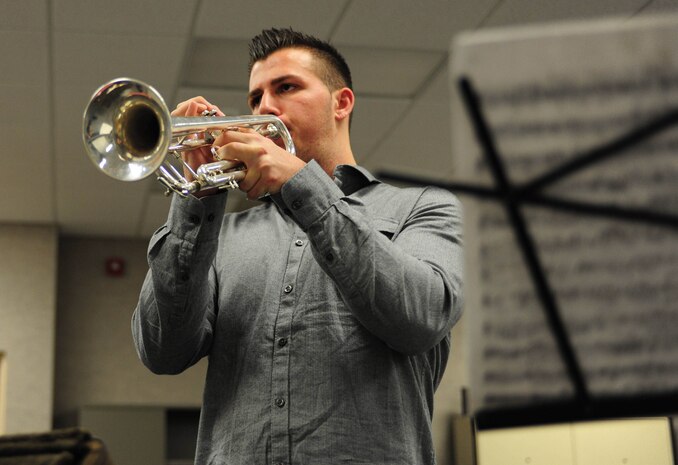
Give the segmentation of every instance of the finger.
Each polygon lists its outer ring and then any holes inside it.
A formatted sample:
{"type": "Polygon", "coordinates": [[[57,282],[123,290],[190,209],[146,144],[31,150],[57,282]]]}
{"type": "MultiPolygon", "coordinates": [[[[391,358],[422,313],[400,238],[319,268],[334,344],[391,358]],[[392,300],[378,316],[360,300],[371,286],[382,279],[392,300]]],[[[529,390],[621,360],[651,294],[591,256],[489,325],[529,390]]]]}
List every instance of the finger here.
{"type": "Polygon", "coordinates": [[[191,100],[191,101],[184,102],[178,106],[175,110],[171,112],[171,116],[196,116],[206,109],[207,109],[207,106],[199,102],[196,102],[191,100]]]}
{"type": "Polygon", "coordinates": [[[204,98],[199,96],[179,103],[171,114],[174,116],[197,116],[206,110],[215,110],[217,115],[224,116],[223,112],[215,105],[212,104],[204,98]]]}
{"type": "Polygon", "coordinates": [[[229,129],[222,131],[220,135],[215,140],[214,145],[218,146],[222,146],[232,142],[253,143],[258,140],[263,140],[263,136],[259,135],[257,132],[247,128],[229,128],[229,129]]]}
{"type": "Polygon", "coordinates": [[[256,200],[262,200],[265,196],[269,194],[268,190],[255,188],[256,189],[250,189],[252,190],[246,192],[246,195],[248,199],[253,201],[256,200]]]}
{"type": "Polygon", "coordinates": [[[217,158],[224,160],[241,160],[246,166],[250,167],[255,164],[257,158],[266,153],[266,149],[259,145],[243,142],[229,142],[216,150],[217,158]]]}
{"type": "Polygon", "coordinates": [[[273,193],[273,186],[268,183],[266,178],[261,171],[255,168],[249,168],[246,170],[244,178],[239,183],[240,190],[246,193],[247,197],[251,200],[255,200],[260,199],[270,193],[273,193]]]}
{"type": "Polygon", "coordinates": [[[206,106],[212,106],[212,104],[203,97],[201,96],[198,96],[191,98],[184,101],[178,104],[176,108],[178,108],[187,104],[193,102],[205,105],[206,106]]]}
{"type": "Polygon", "coordinates": [[[203,146],[195,149],[181,152],[182,159],[194,170],[197,170],[199,166],[208,163],[214,162],[215,160],[210,147],[203,146]]]}
{"type": "Polygon", "coordinates": [[[239,183],[240,189],[247,194],[248,198],[253,199],[259,198],[267,192],[268,186],[263,182],[257,160],[266,152],[259,147],[238,142],[232,142],[220,148],[217,153],[220,159],[225,160],[236,160],[245,164],[246,169],[245,176],[239,183]]]}
{"type": "Polygon", "coordinates": [[[204,112],[208,110],[208,106],[200,102],[192,101],[189,105],[187,109],[186,115],[189,116],[198,116],[202,114],[204,112]]]}
{"type": "Polygon", "coordinates": [[[266,186],[261,182],[260,173],[254,170],[247,170],[246,174],[244,179],[239,182],[239,186],[240,190],[246,193],[247,197],[251,200],[255,200],[262,196],[266,194],[266,186]]]}

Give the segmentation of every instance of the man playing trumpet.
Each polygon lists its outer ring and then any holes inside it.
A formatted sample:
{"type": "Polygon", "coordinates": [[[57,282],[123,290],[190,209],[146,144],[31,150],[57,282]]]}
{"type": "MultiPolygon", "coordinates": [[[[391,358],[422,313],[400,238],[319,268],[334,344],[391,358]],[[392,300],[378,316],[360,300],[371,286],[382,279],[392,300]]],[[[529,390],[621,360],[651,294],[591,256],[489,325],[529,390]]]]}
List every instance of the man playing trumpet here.
{"type": "MultiPolygon", "coordinates": [[[[167,223],[154,234],[148,249],[149,269],[133,319],[133,333],[139,357],[154,373],[177,374],[207,355],[209,360],[197,448],[196,464],[323,464],[346,463],[406,465],[435,463],[431,433],[433,395],[446,366],[450,344],[450,330],[461,314],[462,260],[460,206],[454,195],[440,189],[400,189],[384,184],[357,165],[350,146],[349,123],[355,102],[349,68],[339,53],[328,43],[288,29],[264,31],[250,42],[249,104],[254,114],[273,114],[289,128],[298,156],[286,152],[279,143],[250,130],[225,131],[214,143],[218,158],[242,161],[248,170],[239,185],[251,200],[267,195],[263,204],[243,212],[225,214],[225,195],[174,196],[167,223]]],[[[198,116],[205,110],[220,110],[199,96],[178,105],[173,116],[198,116]]],[[[214,161],[211,150],[203,148],[184,155],[192,166],[214,161]]]]}

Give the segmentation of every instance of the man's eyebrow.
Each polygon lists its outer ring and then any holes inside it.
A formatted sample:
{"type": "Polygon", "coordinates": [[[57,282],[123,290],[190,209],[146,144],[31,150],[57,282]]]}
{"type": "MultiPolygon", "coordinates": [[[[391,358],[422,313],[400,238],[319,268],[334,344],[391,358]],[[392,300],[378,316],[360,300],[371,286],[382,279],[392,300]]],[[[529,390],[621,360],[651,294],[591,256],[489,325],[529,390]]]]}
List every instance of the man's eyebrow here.
{"type": "MultiPolygon", "coordinates": [[[[285,74],[287,75],[280,76],[270,81],[270,85],[276,85],[290,78],[296,77],[292,74],[285,74]]],[[[250,102],[252,98],[259,96],[262,92],[261,89],[257,88],[249,92],[247,97],[247,101],[250,102]]]]}

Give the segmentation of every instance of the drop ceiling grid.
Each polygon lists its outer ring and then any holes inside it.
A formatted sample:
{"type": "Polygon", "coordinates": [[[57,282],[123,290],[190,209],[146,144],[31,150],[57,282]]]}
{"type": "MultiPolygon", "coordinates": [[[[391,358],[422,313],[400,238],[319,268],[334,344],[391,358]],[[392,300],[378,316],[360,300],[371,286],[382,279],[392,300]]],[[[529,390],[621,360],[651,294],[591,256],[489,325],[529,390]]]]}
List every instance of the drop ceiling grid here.
{"type": "Polygon", "coordinates": [[[52,223],[56,220],[52,206],[53,188],[53,177],[50,169],[52,165],[50,155],[51,146],[47,129],[50,123],[47,101],[46,86],[0,86],[0,108],[4,109],[0,115],[0,164],[3,180],[0,186],[0,221],[4,223],[12,222],[27,223],[52,223]]]}
{"type": "Polygon", "coordinates": [[[0,168],[3,174],[3,181],[0,190],[0,220],[4,223],[53,223],[55,218],[51,203],[53,182],[50,171],[51,163],[49,152],[50,103],[47,91],[49,70],[47,46],[48,42],[48,19],[46,2],[37,0],[29,0],[25,2],[9,1],[0,1],[0,8],[3,13],[0,19],[0,53],[3,63],[0,67],[0,107],[3,111],[0,117],[0,139],[2,143],[0,150],[0,168]]]}
{"type": "Polygon", "coordinates": [[[84,2],[73,0],[60,0],[52,3],[55,102],[55,144],[58,219],[64,234],[81,234],[134,236],[140,222],[147,188],[145,183],[121,183],[108,178],[88,161],[81,141],[82,113],[94,90],[103,83],[115,77],[126,76],[145,80],[165,94],[173,93],[178,81],[181,57],[185,49],[197,0],[166,0],[162,2],[140,2],[133,0],[91,0],[84,2]]]}
{"type": "Polygon", "coordinates": [[[306,33],[327,39],[335,23],[340,17],[349,0],[278,0],[266,2],[236,1],[225,2],[221,0],[202,0],[197,17],[195,33],[196,37],[206,37],[247,40],[265,28],[274,27],[291,27],[306,33]]]}
{"type": "Polygon", "coordinates": [[[481,0],[458,2],[450,0],[423,0],[414,2],[410,0],[372,0],[367,2],[363,1],[355,1],[351,3],[332,37],[333,41],[339,45],[353,45],[380,48],[410,50],[425,50],[446,51],[453,35],[460,30],[474,28],[487,13],[495,0],[481,0]]]}
{"type": "Polygon", "coordinates": [[[130,184],[109,180],[88,164],[80,139],[82,109],[95,87],[122,73],[149,81],[171,102],[197,88],[213,93],[218,104],[245,114],[244,96],[247,86],[245,41],[264,27],[289,25],[331,40],[348,57],[355,71],[358,102],[352,138],[357,157],[371,167],[412,171],[421,174],[446,176],[454,166],[447,154],[449,102],[440,94],[439,78],[430,79],[436,69],[434,56],[444,57],[452,37],[461,30],[527,23],[598,17],[663,14],[678,9],[675,0],[584,0],[535,2],[526,0],[368,0],[278,0],[272,1],[172,0],[141,2],[137,0],[0,0],[0,57],[0,105],[10,109],[11,121],[0,119],[0,136],[4,141],[0,161],[5,178],[0,194],[9,193],[0,204],[0,221],[55,222],[74,234],[134,235],[147,232],[151,196],[158,194],[153,181],[130,184]],[[26,187],[25,172],[12,154],[25,152],[25,138],[30,139],[33,161],[30,190],[26,187]],[[193,62],[183,59],[189,46],[205,44],[206,54],[194,49],[193,62]],[[44,199],[53,195],[55,184],[58,212],[51,211],[44,199]],[[182,68],[192,64],[201,81],[182,68]],[[54,170],[48,157],[54,149],[54,170]]]}
{"type": "Polygon", "coordinates": [[[365,165],[376,173],[382,171],[394,171],[439,180],[448,178],[454,171],[454,161],[451,149],[450,91],[448,87],[448,67],[444,66],[438,69],[426,87],[388,133],[381,142],[364,161],[365,165]]]}
{"type": "Polygon", "coordinates": [[[199,0],[173,0],[151,1],[127,0],[52,0],[52,18],[54,32],[84,32],[107,35],[136,36],[139,41],[145,36],[185,36],[190,33],[191,18],[199,0]]]}

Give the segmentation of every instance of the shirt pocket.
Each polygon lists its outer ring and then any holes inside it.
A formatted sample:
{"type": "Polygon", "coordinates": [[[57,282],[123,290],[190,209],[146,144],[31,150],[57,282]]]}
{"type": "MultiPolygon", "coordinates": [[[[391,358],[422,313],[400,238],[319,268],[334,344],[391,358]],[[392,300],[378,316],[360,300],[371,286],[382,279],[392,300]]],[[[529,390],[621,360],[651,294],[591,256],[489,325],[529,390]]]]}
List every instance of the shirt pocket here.
{"type": "Polygon", "coordinates": [[[398,223],[395,219],[387,218],[375,218],[372,223],[373,223],[373,227],[390,240],[392,241],[395,237],[398,227],[398,223]]]}

